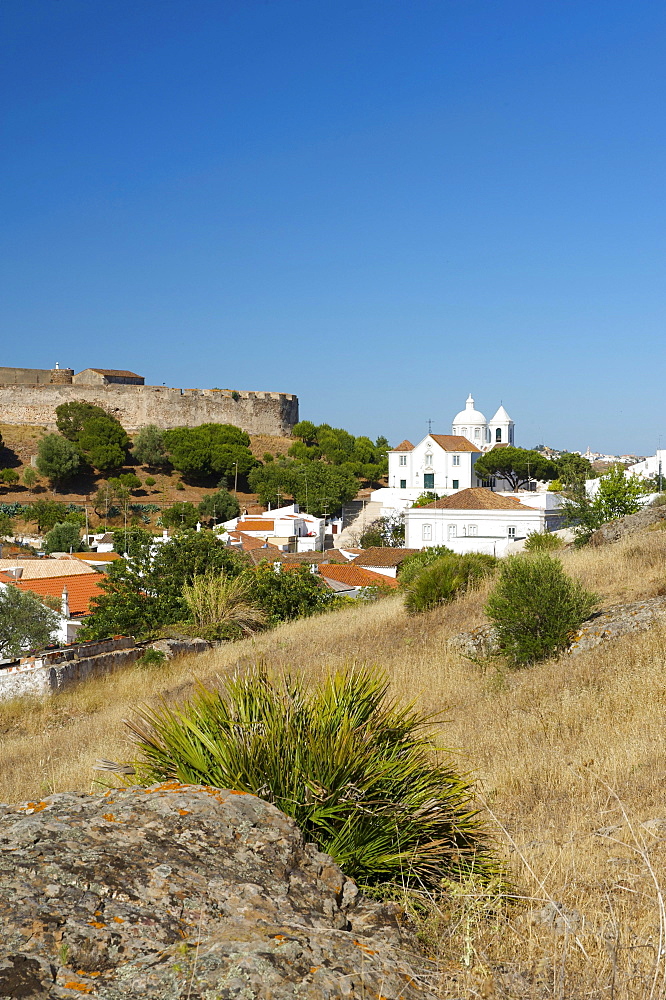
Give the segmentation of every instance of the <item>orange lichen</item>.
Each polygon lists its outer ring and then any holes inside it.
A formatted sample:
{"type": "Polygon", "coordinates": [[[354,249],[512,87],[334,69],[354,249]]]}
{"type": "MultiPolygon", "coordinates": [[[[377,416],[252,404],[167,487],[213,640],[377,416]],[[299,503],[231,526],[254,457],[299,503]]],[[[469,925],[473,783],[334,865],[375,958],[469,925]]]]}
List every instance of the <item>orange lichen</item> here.
{"type": "Polygon", "coordinates": [[[92,972],[88,972],[82,969],[80,970],[76,970],[77,974],[82,975],[86,975],[93,978],[101,975],[101,972],[97,971],[92,972]]]}
{"type": "Polygon", "coordinates": [[[90,921],[89,924],[94,927],[98,929],[100,929],[106,927],[106,924],[102,922],[98,921],[90,921]]]}
{"type": "Polygon", "coordinates": [[[353,943],[361,949],[365,954],[374,955],[378,953],[357,940],[354,940],[353,943]]]}
{"type": "Polygon", "coordinates": [[[183,809],[179,809],[178,811],[179,815],[183,816],[189,814],[190,812],[190,810],[183,809]]]}
{"type": "Polygon", "coordinates": [[[89,994],[92,992],[92,988],[89,984],[73,982],[69,982],[62,985],[66,989],[77,990],[80,992],[89,994]]]}
{"type": "Polygon", "coordinates": [[[124,921],[124,919],[120,917],[116,916],[114,916],[113,919],[114,922],[119,923],[123,923],[124,921]]]}
{"type": "Polygon", "coordinates": [[[107,821],[110,822],[117,822],[115,819],[114,815],[111,813],[105,813],[102,818],[107,821]]]}
{"type": "Polygon", "coordinates": [[[37,802],[27,802],[25,805],[18,808],[18,812],[25,812],[26,814],[30,814],[40,812],[48,807],[48,803],[44,801],[37,802]]]}

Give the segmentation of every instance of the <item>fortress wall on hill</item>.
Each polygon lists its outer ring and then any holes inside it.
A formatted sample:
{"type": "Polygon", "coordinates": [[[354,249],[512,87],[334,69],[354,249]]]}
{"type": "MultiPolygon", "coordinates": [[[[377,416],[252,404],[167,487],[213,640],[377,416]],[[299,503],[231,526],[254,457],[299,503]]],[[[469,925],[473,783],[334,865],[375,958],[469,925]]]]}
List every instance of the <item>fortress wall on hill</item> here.
{"type": "Polygon", "coordinates": [[[151,423],[165,429],[180,426],[194,426],[209,422],[234,424],[251,434],[288,436],[298,419],[298,398],[292,394],[248,391],[238,391],[236,400],[230,390],[184,390],[159,386],[111,385],[106,386],[18,384],[0,386],[0,423],[41,425],[55,431],[55,409],[59,404],[80,400],[100,406],[115,416],[129,432],[151,423]]]}

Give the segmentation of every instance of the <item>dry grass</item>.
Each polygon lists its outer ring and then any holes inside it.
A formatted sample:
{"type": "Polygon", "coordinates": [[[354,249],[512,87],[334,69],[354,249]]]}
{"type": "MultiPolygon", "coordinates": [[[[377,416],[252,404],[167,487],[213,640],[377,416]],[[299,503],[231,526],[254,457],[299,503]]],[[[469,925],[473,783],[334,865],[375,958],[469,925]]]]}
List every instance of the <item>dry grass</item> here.
{"type": "MultiPolygon", "coordinates": [[[[622,999],[664,997],[665,925],[660,886],[666,885],[665,628],[658,627],[571,658],[563,657],[515,673],[472,663],[446,647],[449,636],[482,621],[483,594],[476,593],[426,615],[407,618],[398,595],[369,606],[349,608],[318,619],[296,622],[210,653],[150,669],[136,668],[71,690],[45,704],[0,706],[0,799],[14,801],[72,788],[93,789],[95,758],[126,759],[132,755],[122,721],[139,702],[185,697],[196,680],[211,683],[217,675],[263,658],[269,666],[317,675],[357,660],[378,664],[389,674],[396,698],[417,700],[421,706],[443,715],[437,732],[443,744],[459,749],[461,768],[473,768],[501,848],[513,867],[519,894],[528,899],[500,912],[471,888],[458,890],[441,911],[431,905],[423,929],[439,962],[439,993],[442,997],[607,998],[622,999]],[[569,913],[569,931],[548,924],[543,908],[550,899],[569,913]]],[[[566,568],[602,595],[605,604],[650,597],[661,591],[666,579],[666,537],[653,531],[601,549],[563,553],[566,568]]]]}

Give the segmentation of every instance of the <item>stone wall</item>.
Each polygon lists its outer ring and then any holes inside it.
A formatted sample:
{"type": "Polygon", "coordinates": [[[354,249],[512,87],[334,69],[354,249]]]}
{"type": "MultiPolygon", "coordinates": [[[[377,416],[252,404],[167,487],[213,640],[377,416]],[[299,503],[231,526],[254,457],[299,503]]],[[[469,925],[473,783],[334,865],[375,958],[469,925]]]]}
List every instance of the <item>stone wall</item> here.
{"type": "Polygon", "coordinates": [[[49,384],[51,381],[52,370],[31,369],[8,367],[0,367],[0,385],[20,385],[49,384]]]}
{"type": "Polygon", "coordinates": [[[45,426],[51,430],[56,430],[55,408],[60,404],[77,400],[85,401],[102,407],[116,417],[129,432],[151,423],[164,429],[180,426],[195,426],[208,422],[233,424],[251,434],[288,435],[299,418],[297,397],[287,393],[245,391],[184,389],[154,386],[114,385],[105,386],[19,384],[0,386],[0,423],[45,426]]]}

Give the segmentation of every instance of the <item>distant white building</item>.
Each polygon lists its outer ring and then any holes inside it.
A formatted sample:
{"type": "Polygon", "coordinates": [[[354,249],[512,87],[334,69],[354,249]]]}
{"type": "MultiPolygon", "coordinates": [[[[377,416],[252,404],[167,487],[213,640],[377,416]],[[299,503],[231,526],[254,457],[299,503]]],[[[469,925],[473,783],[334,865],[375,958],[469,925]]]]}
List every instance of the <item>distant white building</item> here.
{"type": "Polygon", "coordinates": [[[655,455],[646,458],[628,467],[626,471],[628,475],[635,475],[641,478],[647,479],[663,477],[666,486],[666,450],[661,449],[656,451],[655,455]]]}
{"type": "Polygon", "coordinates": [[[405,514],[405,547],[415,549],[444,545],[458,553],[478,552],[499,556],[505,555],[513,542],[522,540],[534,532],[542,533],[559,526],[560,518],[545,500],[537,506],[534,493],[508,495],[496,493],[487,488],[470,488],[440,499],[426,506],[408,509],[405,514]]]}
{"type": "Polygon", "coordinates": [[[248,536],[261,539],[283,551],[296,552],[322,551],[324,547],[325,519],[301,512],[297,504],[290,505],[256,514],[248,514],[225,521],[222,527],[226,532],[238,531],[248,536]]]}
{"type": "Polygon", "coordinates": [[[514,445],[514,422],[509,416],[502,404],[488,422],[481,411],[475,410],[475,400],[470,393],[466,401],[466,407],[455,416],[452,425],[452,434],[465,437],[482,452],[488,451],[497,444],[514,445]]]}

